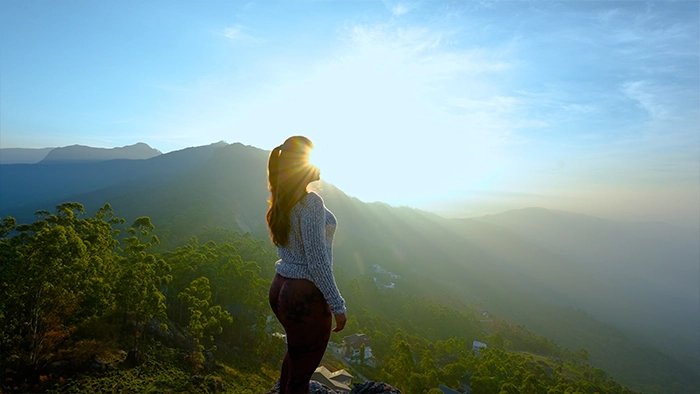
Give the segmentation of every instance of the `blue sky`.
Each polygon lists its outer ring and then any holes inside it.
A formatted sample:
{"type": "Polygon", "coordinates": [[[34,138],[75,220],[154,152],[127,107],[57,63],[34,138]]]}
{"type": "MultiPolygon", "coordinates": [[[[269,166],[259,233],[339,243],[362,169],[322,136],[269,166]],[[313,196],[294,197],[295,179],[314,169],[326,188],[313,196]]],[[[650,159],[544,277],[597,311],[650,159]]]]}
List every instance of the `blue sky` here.
{"type": "Polygon", "coordinates": [[[624,220],[659,220],[695,227],[700,226],[700,4],[694,1],[562,1],[413,1],[160,2],[156,1],[3,1],[0,5],[0,145],[4,147],[46,147],[79,144],[104,147],[122,146],[142,141],[164,152],[225,140],[270,149],[291,135],[302,134],[313,139],[323,178],[362,200],[420,207],[455,216],[472,216],[537,205],[624,220]]]}

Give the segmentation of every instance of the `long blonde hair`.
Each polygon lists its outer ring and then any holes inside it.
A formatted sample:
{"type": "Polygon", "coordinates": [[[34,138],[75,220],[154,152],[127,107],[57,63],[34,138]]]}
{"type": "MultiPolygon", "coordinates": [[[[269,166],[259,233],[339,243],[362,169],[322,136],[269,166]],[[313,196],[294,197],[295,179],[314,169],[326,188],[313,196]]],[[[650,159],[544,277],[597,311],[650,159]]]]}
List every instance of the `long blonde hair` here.
{"type": "Polygon", "coordinates": [[[313,146],[312,142],[307,138],[302,136],[294,136],[289,138],[281,145],[276,147],[271,151],[268,162],[268,187],[270,191],[269,207],[266,217],[271,239],[276,246],[285,246],[289,239],[291,210],[305,194],[308,183],[318,178],[318,169],[309,163],[309,153],[313,146]]]}

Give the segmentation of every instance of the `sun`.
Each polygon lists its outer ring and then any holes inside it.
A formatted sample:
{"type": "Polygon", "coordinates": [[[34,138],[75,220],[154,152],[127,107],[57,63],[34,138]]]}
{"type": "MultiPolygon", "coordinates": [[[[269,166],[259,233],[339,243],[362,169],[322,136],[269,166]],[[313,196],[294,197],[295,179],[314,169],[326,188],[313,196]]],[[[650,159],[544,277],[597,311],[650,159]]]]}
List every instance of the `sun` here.
{"type": "Polygon", "coordinates": [[[319,161],[319,156],[315,154],[315,150],[314,149],[310,149],[308,153],[308,161],[309,163],[317,168],[322,169],[321,164],[319,161]]]}

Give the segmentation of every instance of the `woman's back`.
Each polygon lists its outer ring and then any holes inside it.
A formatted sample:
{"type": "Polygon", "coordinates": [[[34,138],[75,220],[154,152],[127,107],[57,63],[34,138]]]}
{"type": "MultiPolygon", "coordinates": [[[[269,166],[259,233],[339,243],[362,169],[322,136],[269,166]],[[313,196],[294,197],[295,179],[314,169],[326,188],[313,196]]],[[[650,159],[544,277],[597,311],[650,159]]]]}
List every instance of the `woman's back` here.
{"type": "Polygon", "coordinates": [[[312,281],[320,289],[330,306],[333,313],[344,313],[344,302],[337,288],[332,272],[332,248],[333,238],[337,224],[337,220],[330,210],[326,208],[321,197],[317,193],[309,192],[292,209],[290,217],[290,231],[288,241],[286,245],[278,247],[278,254],[280,259],[276,264],[276,272],[288,278],[306,279],[312,281]]]}

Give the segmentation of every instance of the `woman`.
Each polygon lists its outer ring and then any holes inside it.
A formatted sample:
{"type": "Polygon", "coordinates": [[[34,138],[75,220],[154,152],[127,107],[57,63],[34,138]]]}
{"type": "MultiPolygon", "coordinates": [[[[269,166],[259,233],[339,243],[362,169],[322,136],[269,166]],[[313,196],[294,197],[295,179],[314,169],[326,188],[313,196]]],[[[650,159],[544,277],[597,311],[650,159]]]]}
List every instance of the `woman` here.
{"type": "Polygon", "coordinates": [[[268,163],[268,179],[271,195],[267,221],[272,241],[277,246],[280,259],[276,264],[276,274],[270,289],[269,300],[272,309],[286,331],[288,349],[282,365],[280,381],[280,393],[308,393],[310,378],[320,363],[330,337],[332,321],[331,312],[335,317],[336,325],[332,331],[337,332],[342,330],[346,324],[345,303],[336,285],[332,270],[332,241],[336,226],[336,218],[324,205],[322,198],[316,193],[307,191],[308,183],[321,179],[319,169],[309,163],[309,152],[314,147],[308,138],[294,135],[271,152],[268,163]]]}

